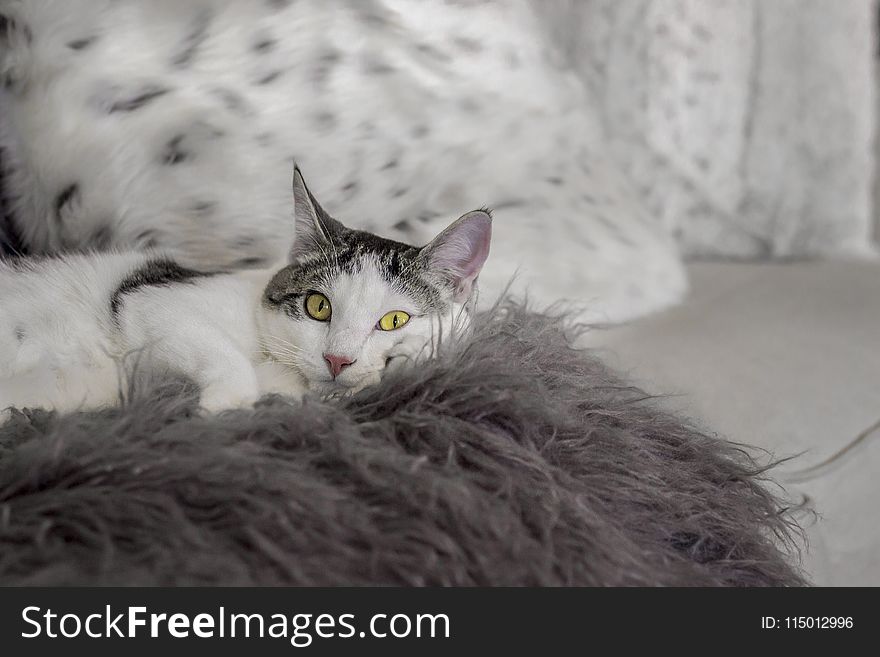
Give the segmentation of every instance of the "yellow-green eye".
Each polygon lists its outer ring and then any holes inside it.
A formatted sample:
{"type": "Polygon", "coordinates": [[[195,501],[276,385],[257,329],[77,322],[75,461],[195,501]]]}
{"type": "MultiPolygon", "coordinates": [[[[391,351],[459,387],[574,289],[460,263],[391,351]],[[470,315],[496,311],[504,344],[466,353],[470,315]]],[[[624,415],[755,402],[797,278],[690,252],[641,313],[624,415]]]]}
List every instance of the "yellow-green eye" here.
{"type": "Polygon", "coordinates": [[[310,293],[305,300],[305,308],[310,317],[319,321],[326,321],[330,319],[332,311],[329,299],[321,293],[310,293]]]}
{"type": "Polygon", "coordinates": [[[410,318],[409,314],[403,311],[397,311],[387,312],[378,322],[378,328],[384,331],[390,331],[400,328],[408,322],[410,318]]]}

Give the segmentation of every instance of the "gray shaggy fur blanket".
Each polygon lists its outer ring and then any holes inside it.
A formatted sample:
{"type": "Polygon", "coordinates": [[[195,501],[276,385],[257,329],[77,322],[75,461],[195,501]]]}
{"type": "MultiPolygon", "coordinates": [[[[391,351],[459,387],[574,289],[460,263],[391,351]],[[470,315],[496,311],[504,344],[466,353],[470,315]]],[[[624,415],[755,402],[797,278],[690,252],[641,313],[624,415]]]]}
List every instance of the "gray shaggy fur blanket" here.
{"type": "Polygon", "coordinates": [[[588,352],[573,349],[565,321],[508,303],[480,317],[473,339],[445,350],[436,360],[389,376],[378,386],[339,400],[266,398],[253,411],[231,411],[215,418],[199,413],[192,387],[176,383],[135,393],[121,409],[62,417],[43,412],[18,412],[0,431],[0,583],[7,585],[109,584],[181,585],[795,585],[804,583],[789,557],[799,530],[764,478],[765,470],[740,448],[704,434],[660,410],[652,399],[619,381],[588,352]]]}

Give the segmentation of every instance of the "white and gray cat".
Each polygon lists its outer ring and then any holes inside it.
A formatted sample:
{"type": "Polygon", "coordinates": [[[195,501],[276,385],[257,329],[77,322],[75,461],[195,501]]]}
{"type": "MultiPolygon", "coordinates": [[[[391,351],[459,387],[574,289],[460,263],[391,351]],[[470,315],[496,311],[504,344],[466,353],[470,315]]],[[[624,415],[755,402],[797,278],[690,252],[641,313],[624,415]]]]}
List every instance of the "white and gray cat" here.
{"type": "Polygon", "coordinates": [[[486,209],[465,214],[427,245],[419,248],[347,228],[322,210],[295,167],[293,181],[296,239],[285,267],[254,271],[206,273],[188,269],[159,254],[133,252],[0,262],[0,411],[12,407],[43,407],[66,411],[111,406],[119,400],[120,378],[135,361],[138,368],[184,375],[201,386],[201,406],[210,411],[247,406],[269,391],[296,396],[309,389],[321,394],[355,391],[378,381],[389,364],[412,359],[468,323],[468,303],[490,247],[491,217],[486,209]]]}

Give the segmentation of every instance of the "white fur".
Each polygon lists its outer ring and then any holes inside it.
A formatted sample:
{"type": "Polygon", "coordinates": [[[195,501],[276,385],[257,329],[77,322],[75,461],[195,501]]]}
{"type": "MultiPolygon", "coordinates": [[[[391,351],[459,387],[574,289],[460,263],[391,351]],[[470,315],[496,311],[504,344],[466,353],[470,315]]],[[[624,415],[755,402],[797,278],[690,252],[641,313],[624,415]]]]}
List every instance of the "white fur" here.
{"type": "Polygon", "coordinates": [[[68,411],[80,408],[96,408],[117,403],[131,365],[174,371],[192,377],[203,389],[203,405],[211,411],[255,401],[259,391],[254,366],[261,360],[255,328],[255,310],[261,288],[255,274],[223,275],[170,286],[143,287],[124,297],[117,325],[110,312],[111,294],[126,275],[148,260],[148,254],[131,253],[87,255],[37,261],[22,272],[0,264],[0,408],[11,406],[36,406],[68,411]]]}

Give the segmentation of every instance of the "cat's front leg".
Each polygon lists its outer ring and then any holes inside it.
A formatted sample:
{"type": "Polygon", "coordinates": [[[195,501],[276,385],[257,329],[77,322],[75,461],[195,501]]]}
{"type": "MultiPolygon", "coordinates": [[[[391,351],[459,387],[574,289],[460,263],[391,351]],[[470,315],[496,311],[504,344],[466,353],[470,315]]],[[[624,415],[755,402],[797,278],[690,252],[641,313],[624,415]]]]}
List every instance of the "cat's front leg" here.
{"type": "Polygon", "coordinates": [[[252,407],[259,397],[260,393],[256,371],[248,358],[240,353],[225,350],[223,361],[202,370],[196,377],[201,389],[200,405],[209,412],[217,412],[228,409],[252,407]]]}
{"type": "Polygon", "coordinates": [[[180,324],[159,343],[147,348],[146,355],[151,364],[159,370],[176,371],[192,379],[201,389],[200,404],[208,412],[217,412],[228,409],[250,407],[259,398],[259,389],[256,372],[251,361],[234,342],[220,331],[209,326],[180,324]]]}
{"type": "Polygon", "coordinates": [[[275,361],[265,361],[255,366],[260,394],[278,394],[299,400],[306,392],[308,388],[307,380],[300,374],[291,368],[275,361]]]}
{"type": "Polygon", "coordinates": [[[229,376],[206,383],[202,387],[200,405],[206,410],[213,413],[236,408],[250,408],[257,400],[259,395],[255,377],[243,377],[237,376],[229,376]]]}

